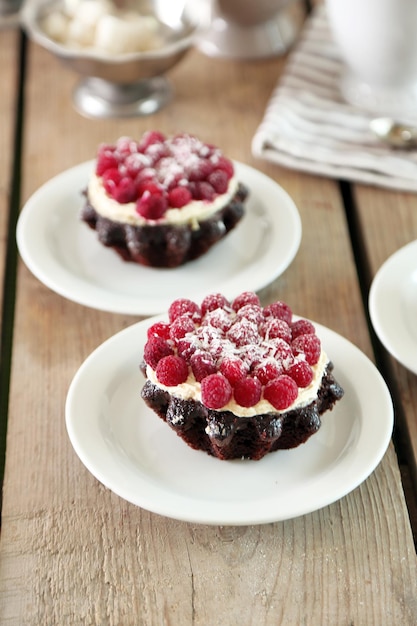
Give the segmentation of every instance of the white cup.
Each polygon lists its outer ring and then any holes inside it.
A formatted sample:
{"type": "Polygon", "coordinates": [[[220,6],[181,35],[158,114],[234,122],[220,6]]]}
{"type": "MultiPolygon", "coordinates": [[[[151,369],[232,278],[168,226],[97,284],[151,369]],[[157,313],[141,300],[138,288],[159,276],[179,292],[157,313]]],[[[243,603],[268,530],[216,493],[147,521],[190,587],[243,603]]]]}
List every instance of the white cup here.
{"type": "Polygon", "coordinates": [[[332,34],[347,68],[341,82],[341,92],[346,100],[358,107],[387,115],[417,115],[417,0],[326,0],[327,14],[332,34]]]}
{"type": "Polygon", "coordinates": [[[294,42],[299,33],[305,17],[305,8],[300,0],[193,0],[188,3],[202,15],[202,28],[198,41],[198,45],[202,52],[210,56],[243,59],[259,58],[283,54],[294,42]]]}

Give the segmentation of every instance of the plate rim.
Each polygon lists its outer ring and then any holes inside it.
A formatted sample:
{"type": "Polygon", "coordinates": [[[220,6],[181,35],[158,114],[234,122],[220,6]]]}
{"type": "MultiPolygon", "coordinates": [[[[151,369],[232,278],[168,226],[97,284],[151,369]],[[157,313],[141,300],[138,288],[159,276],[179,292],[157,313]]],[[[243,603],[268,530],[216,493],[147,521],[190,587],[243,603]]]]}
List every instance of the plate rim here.
{"type": "MultiPolygon", "coordinates": [[[[158,302],[151,298],[139,298],[135,295],[115,293],[98,284],[88,283],[87,279],[75,273],[58,261],[50,250],[39,252],[30,236],[29,227],[33,218],[47,210],[41,208],[44,203],[40,201],[46,195],[54,193],[53,189],[60,184],[64,185],[66,180],[82,175],[94,166],[94,160],[89,160],[69,168],[51,178],[38,188],[25,202],[18,219],[16,230],[16,240],[20,255],[25,264],[35,277],[47,287],[59,295],[73,302],[98,310],[115,313],[146,316],[158,314],[167,309],[169,303],[162,300],[158,302]],[[56,268],[65,276],[54,277],[56,268]],[[72,279],[81,287],[79,291],[71,283],[72,279]],[[42,254],[47,257],[42,261],[42,254]]],[[[241,286],[234,288],[233,284],[239,277],[251,280],[247,282],[251,291],[259,291],[281,275],[292,263],[298,252],[302,237],[302,223],[300,214],[294,201],[285,189],[276,181],[256,168],[241,162],[233,160],[238,172],[257,179],[256,187],[252,189],[248,201],[249,207],[252,199],[263,199],[262,183],[273,189],[285,203],[286,224],[290,224],[291,234],[285,256],[281,258],[279,263],[272,263],[272,243],[267,250],[269,271],[250,272],[254,264],[253,260],[239,272],[222,283],[223,290],[232,299],[242,290],[241,286]]],[[[273,223],[276,219],[274,211],[265,201],[263,207],[273,223]]],[[[46,233],[48,222],[44,219],[42,226],[42,233],[46,233]]],[[[116,263],[121,261],[112,250],[116,263]]],[[[187,264],[178,269],[186,272],[187,264]]],[[[80,228],[86,228],[85,224],[79,222],[80,228]]],[[[83,186],[80,182],[79,190],[81,195],[83,186]]],[[[212,291],[215,286],[210,286],[207,290],[212,291]]],[[[228,242],[227,238],[218,245],[228,242]]],[[[266,254],[261,258],[266,260],[266,254]]],[[[144,268],[138,267],[138,272],[144,268]]],[[[88,179],[86,174],[85,186],[88,179]]]]}
{"type": "MultiPolygon", "coordinates": [[[[186,522],[223,525],[242,525],[270,523],[290,519],[316,511],[342,498],[359,486],[375,469],[385,454],[391,439],[394,419],[391,395],[386,384],[376,366],[361,350],[347,339],[328,328],[314,322],[319,334],[349,348],[351,358],[359,360],[368,367],[374,385],[378,384],[378,406],[383,406],[386,414],[386,421],[381,423],[381,412],[378,408],[378,425],[384,427],[379,430],[380,438],[375,437],[371,440],[372,450],[367,449],[362,470],[358,473],[357,466],[342,490],[331,483],[331,494],[324,493],[316,497],[315,503],[307,506],[304,500],[290,511],[280,513],[274,509],[266,514],[261,507],[249,506],[247,502],[237,504],[228,511],[214,511],[208,515],[206,510],[203,514],[196,512],[190,514],[189,508],[184,512],[180,504],[198,501],[177,493],[167,502],[155,504],[154,500],[137,493],[132,499],[131,489],[114,485],[114,480],[103,472],[103,468],[97,469],[76,431],[77,422],[72,413],[72,407],[79,382],[84,376],[84,371],[94,366],[94,362],[100,360],[101,354],[112,348],[112,344],[138,336],[155,320],[165,319],[163,314],[132,325],[120,331],[105,341],[90,354],[77,371],[69,387],[65,407],[65,418],[68,435],[75,452],[88,471],[100,482],[123,499],[135,505],[157,514],[186,522]],[[239,509],[247,509],[251,510],[243,516],[239,509]]],[[[361,433],[355,446],[363,445],[363,426],[361,426],[361,433]]],[[[353,460],[357,450],[347,455],[353,460]]],[[[315,482],[319,484],[326,479],[318,478],[315,482]]],[[[191,451],[196,454],[204,454],[198,451],[191,451]]],[[[219,464],[226,462],[215,459],[219,464]]],[[[333,473],[328,482],[332,483],[333,473]]]]}
{"type": "MultiPolygon", "coordinates": [[[[374,330],[380,341],[385,348],[397,361],[411,372],[417,375],[417,364],[409,359],[403,352],[396,341],[394,334],[390,332],[392,326],[392,322],[388,324],[387,315],[381,307],[382,291],[390,287],[399,294],[401,293],[400,289],[403,281],[393,280],[392,274],[400,264],[408,260],[408,257],[417,258],[417,240],[414,240],[399,248],[384,261],[373,278],[369,292],[368,301],[369,314],[374,330]]],[[[390,303],[391,307],[395,307],[397,315],[399,308],[399,301],[390,297],[387,301],[390,303]]],[[[411,338],[412,343],[416,345],[415,339],[411,338]]],[[[417,262],[415,268],[417,271],[417,262]]],[[[411,274],[412,268],[409,269],[411,274]]]]}

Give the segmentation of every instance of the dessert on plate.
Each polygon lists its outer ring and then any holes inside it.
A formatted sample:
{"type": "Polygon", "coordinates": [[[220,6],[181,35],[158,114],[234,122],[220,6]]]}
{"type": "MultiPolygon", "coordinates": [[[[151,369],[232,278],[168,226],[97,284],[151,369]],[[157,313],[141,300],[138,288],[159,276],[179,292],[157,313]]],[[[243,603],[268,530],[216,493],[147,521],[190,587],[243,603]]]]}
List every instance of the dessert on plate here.
{"type": "Polygon", "coordinates": [[[219,148],[208,144],[189,134],[178,134],[169,138],[156,131],[147,131],[138,142],[128,137],[121,137],[115,144],[99,146],[94,172],[86,189],[86,202],[81,212],[81,219],[97,232],[99,241],[104,245],[113,249],[125,260],[148,266],[174,268],[199,257],[227,235],[238,223],[244,215],[244,204],[249,190],[236,178],[234,166],[231,160],[225,157],[219,148]]]}
{"type": "Polygon", "coordinates": [[[331,409],[343,395],[343,390],[333,376],[333,365],[323,349],[313,324],[308,320],[294,317],[290,308],[285,302],[276,302],[262,307],[255,292],[243,292],[230,302],[221,294],[209,294],[200,305],[188,299],[176,299],[169,307],[167,321],[156,321],[148,328],[142,366],[146,379],[141,394],[145,403],[177,433],[192,448],[204,451],[220,459],[246,458],[256,460],[275,450],[294,448],[307,441],[321,427],[321,414],[331,409]]]}

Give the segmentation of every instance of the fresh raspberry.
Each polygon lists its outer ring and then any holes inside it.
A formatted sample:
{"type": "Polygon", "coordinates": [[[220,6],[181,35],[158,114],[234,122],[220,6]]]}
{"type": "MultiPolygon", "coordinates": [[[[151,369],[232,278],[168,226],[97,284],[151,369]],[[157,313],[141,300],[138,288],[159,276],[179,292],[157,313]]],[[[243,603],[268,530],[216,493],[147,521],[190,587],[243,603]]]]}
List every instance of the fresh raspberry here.
{"type": "Polygon", "coordinates": [[[166,322],[156,322],[148,328],[147,333],[147,338],[150,339],[153,337],[159,337],[166,340],[170,339],[170,325],[166,322]]]}
{"type": "Polygon", "coordinates": [[[215,361],[211,354],[209,352],[197,351],[191,356],[190,361],[191,368],[195,378],[199,383],[206,377],[217,372],[217,369],[215,361]]]}
{"type": "Polygon", "coordinates": [[[199,140],[197,139],[185,132],[178,132],[172,139],[172,143],[174,146],[178,145],[183,147],[189,145],[188,150],[190,150],[193,142],[199,142],[199,140]]]}
{"type": "Polygon", "coordinates": [[[165,136],[161,133],[157,131],[152,131],[152,130],[144,133],[138,145],[138,152],[145,152],[150,145],[157,143],[161,143],[165,141],[165,136]]]}
{"type": "Polygon", "coordinates": [[[284,320],[270,317],[265,323],[262,327],[262,334],[265,338],[267,340],[274,338],[278,338],[282,339],[288,343],[290,343],[292,339],[291,329],[289,325],[284,320]]]}
{"type": "Polygon", "coordinates": [[[253,292],[243,292],[235,298],[232,303],[232,307],[234,311],[238,311],[242,307],[250,304],[260,306],[260,301],[257,295],[253,292]]]}
{"type": "MultiPolygon", "coordinates": [[[[171,191],[178,187],[182,189],[183,188],[187,188],[186,186],[187,182],[184,176],[184,173],[180,165],[177,164],[170,169],[169,171],[165,172],[160,170],[160,164],[158,164],[158,178],[165,188],[169,191],[171,191]]],[[[190,199],[192,197],[190,193],[190,199]]]]}
{"type": "Polygon", "coordinates": [[[287,370],[287,374],[295,381],[298,387],[303,388],[307,387],[311,383],[313,379],[313,371],[311,367],[307,361],[301,360],[296,362],[287,370]]]}
{"type": "MultiPolygon", "coordinates": [[[[199,335],[198,338],[201,343],[199,344],[211,353],[214,359],[218,360],[222,357],[224,353],[225,343],[224,339],[220,337],[217,329],[214,329],[209,326],[204,327],[207,332],[199,335]],[[214,330],[216,332],[211,333],[210,330],[214,330]]],[[[200,330],[203,328],[202,326],[200,330]]]]}
{"type": "Polygon", "coordinates": [[[216,294],[212,294],[205,297],[201,303],[201,307],[202,315],[205,316],[207,312],[210,312],[220,308],[220,309],[224,309],[230,306],[228,301],[223,294],[217,293],[216,294]]]}
{"type": "MultiPolygon", "coordinates": [[[[162,184],[167,188],[169,187],[173,188],[172,182],[176,180],[178,182],[184,178],[184,170],[182,166],[171,153],[167,146],[168,154],[160,158],[158,162],[154,165],[155,173],[158,180],[162,184]]],[[[147,154],[145,158],[149,158],[147,154]]]]}
{"type": "Polygon", "coordinates": [[[134,153],[127,156],[124,161],[124,165],[126,169],[126,173],[133,179],[135,179],[141,171],[145,169],[146,159],[142,154],[138,153],[134,153]]]}
{"type": "Polygon", "coordinates": [[[121,156],[125,157],[129,154],[137,152],[138,146],[137,142],[131,138],[126,136],[121,136],[116,142],[116,152],[121,156]]]}
{"type": "Polygon", "coordinates": [[[293,340],[300,335],[305,334],[315,334],[315,328],[313,324],[309,321],[305,319],[301,319],[292,323],[291,328],[292,338],[293,340]]]}
{"type": "Polygon", "coordinates": [[[124,204],[135,201],[138,196],[136,186],[133,180],[128,177],[123,177],[117,185],[112,192],[112,196],[118,203],[124,204]]]}
{"type": "Polygon", "coordinates": [[[96,172],[97,176],[101,176],[109,169],[118,169],[118,161],[116,157],[113,152],[108,149],[102,152],[99,152],[96,163],[96,172]]]}
{"type": "Polygon", "coordinates": [[[232,386],[235,386],[237,382],[244,378],[248,372],[248,368],[242,360],[237,358],[230,357],[226,357],[221,361],[220,368],[220,372],[228,379],[232,386]]]}
{"type": "Polygon", "coordinates": [[[218,308],[214,310],[207,312],[202,323],[206,326],[211,326],[220,330],[225,333],[232,327],[233,321],[225,309],[218,308]]]}
{"type": "Polygon", "coordinates": [[[203,158],[208,158],[212,156],[214,154],[220,150],[214,145],[206,142],[206,143],[201,142],[201,145],[199,149],[198,154],[203,158]]]}
{"type": "Polygon", "coordinates": [[[194,302],[188,299],[184,298],[180,298],[172,302],[168,310],[169,321],[172,323],[175,319],[183,315],[187,315],[193,319],[198,324],[201,320],[201,311],[199,306],[194,302]]]}
{"type": "Polygon", "coordinates": [[[220,170],[225,172],[229,179],[233,177],[234,171],[234,167],[232,162],[227,158],[223,156],[216,156],[212,158],[212,162],[215,166],[216,169],[220,170]]]}
{"type": "Polygon", "coordinates": [[[172,323],[170,329],[170,337],[173,341],[178,342],[178,340],[184,337],[188,332],[192,332],[195,328],[194,323],[191,318],[187,315],[183,315],[176,318],[172,323]]]}
{"type": "MultiPolygon", "coordinates": [[[[140,186],[147,182],[149,183],[152,182],[156,184],[158,183],[155,179],[155,170],[150,167],[145,167],[139,171],[135,177],[135,181],[138,187],[138,192],[142,187],[140,186]]],[[[143,187],[143,191],[146,189],[143,187]]]]}
{"type": "Polygon", "coordinates": [[[136,204],[136,210],[143,218],[150,220],[157,220],[164,216],[167,209],[167,201],[162,193],[152,195],[150,191],[145,191],[136,204]]]}
{"type": "Polygon", "coordinates": [[[215,196],[215,192],[212,186],[208,182],[204,181],[199,181],[191,184],[194,184],[194,188],[193,197],[197,200],[212,201],[215,196]]]}
{"type": "Polygon", "coordinates": [[[253,323],[243,318],[243,319],[236,321],[231,327],[227,333],[228,339],[233,342],[236,346],[241,347],[245,346],[249,344],[258,343],[259,337],[257,326],[253,323]]]}
{"type": "Polygon", "coordinates": [[[228,188],[229,182],[229,178],[225,172],[219,169],[215,169],[207,178],[207,182],[210,183],[214,190],[218,194],[222,194],[226,193],[228,188]]]}
{"type": "Polygon", "coordinates": [[[213,165],[208,160],[204,159],[198,159],[193,164],[188,173],[188,180],[195,182],[206,180],[209,175],[213,172],[213,165]]]}
{"type": "Polygon", "coordinates": [[[259,336],[258,338],[260,342],[255,344],[244,346],[241,352],[241,357],[248,366],[251,372],[262,362],[270,356],[270,352],[269,347],[265,346],[262,342],[262,338],[259,336]]]}
{"type": "Polygon", "coordinates": [[[256,405],[260,401],[262,393],[262,386],[260,382],[257,378],[245,377],[238,381],[237,381],[233,391],[235,401],[241,406],[246,407],[250,407],[256,405]]]}
{"type": "Polygon", "coordinates": [[[289,367],[293,363],[294,359],[294,355],[292,350],[292,346],[284,340],[280,338],[274,338],[269,340],[268,344],[269,348],[269,354],[284,364],[284,366],[289,367]]]}
{"type": "Polygon", "coordinates": [[[190,192],[186,187],[182,186],[177,186],[170,190],[168,194],[168,202],[170,207],[177,208],[181,208],[186,205],[192,200],[192,196],[190,192]]]}
{"type": "Polygon", "coordinates": [[[114,190],[120,182],[121,178],[122,178],[121,174],[117,168],[110,168],[105,171],[102,176],[103,185],[106,191],[110,195],[112,195],[114,190]]]}
{"type": "Polygon", "coordinates": [[[287,409],[296,399],[298,395],[298,388],[296,382],[289,376],[284,374],[270,382],[265,386],[263,395],[266,400],[270,402],[275,409],[281,411],[287,409]]]}
{"type": "Polygon", "coordinates": [[[216,373],[205,377],[201,382],[201,396],[202,402],[207,408],[214,409],[220,409],[226,405],[230,400],[232,396],[232,388],[228,380],[220,373],[216,373]]]}
{"type": "Polygon", "coordinates": [[[246,304],[237,310],[237,319],[246,319],[250,321],[259,326],[264,320],[262,307],[255,304],[246,304]]]}
{"type": "Polygon", "coordinates": [[[188,365],[181,357],[174,355],[169,355],[162,358],[158,363],[156,369],[156,377],[160,383],[166,386],[176,386],[186,381],[188,377],[188,365]]]}
{"type": "Polygon", "coordinates": [[[173,350],[169,344],[167,340],[157,336],[149,339],[145,345],[144,350],[144,359],[147,364],[155,370],[157,365],[161,358],[173,354],[173,350]]]}
{"type": "Polygon", "coordinates": [[[156,167],[159,161],[165,158],[170,157],[170,151],[167,145],[160,143],[154,143],[147,148],[145,152],[146,156],[150,159],[152,166],[156,167]]]}
{"type": "Polygon", "coordinates": [[[291,344],[294,355],[305,354],[306,361],[311,365],[315,365],[318,361],[320,357],[321,349],[321,343],[319,338],[314,334],[309,334],[299,335],[291,344]]]}
{"type": "Polygon", "coordinates": [[[264,307],[264,317],[274,317],[286,321],[288,325],[291,325],[292,315],[292,311],[290,307],[285,302],[278,301],[264,307]]]}
{"type": "Polygon", "coordinates": [[[113,144],[107,143],[102,142],[104,143],[99,144],[97,151],[97,157],[102,156],[100,155],[114,153],[117,147],[113,144]]]}
{"type": "Polygon", "coordinates": [[[194,343],[188,338],[183,338],[179,339],[176,346],[177,350],[177,354],[183,358],[187,363],[190,363],[190,359],[197,349],[194,343]]]}
{"type": "Polygon", "coordinates": [[[275,379],[282,374],[284,370],[282,364],[276,361],[271,359],[272,360],[264,360],[254,366],[253,371],[253,375],[258,378],[262,385],[267,385],[270,381],[275,379]]]}
{"type": "Polygon", "coordinates": [[[193,200],[199,200],[197,187],[197,183],[195,182],[187,182],[187,188],[191,194],[193,200]]]}
{"type": "Polygon", "coordinates": [[[139,198],[146,192],[155,195],[162,195],[163,191],[162,187],[156,182],[152,180],[145,176],[142,180],[137,180],[135,181],[137,189],[137,193],[139,198]]]}

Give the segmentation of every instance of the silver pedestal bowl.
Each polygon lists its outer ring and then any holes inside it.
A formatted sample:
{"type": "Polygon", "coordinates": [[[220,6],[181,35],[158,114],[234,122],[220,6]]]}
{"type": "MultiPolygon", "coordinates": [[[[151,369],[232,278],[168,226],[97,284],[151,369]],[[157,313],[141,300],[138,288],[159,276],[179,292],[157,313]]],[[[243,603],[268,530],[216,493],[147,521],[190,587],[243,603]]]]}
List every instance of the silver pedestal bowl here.
{"type": "Polygon", "coordinates": [[[156,0],[146,5],[159,24],[163,39],[163,45],[153,50],[115,55],[103,54],[89,49],[73,49],[55,41],[47,35],[42,26],[43,19],[47,12],[60,7],[61,3],[57,0],[48,0],[40,2],[27,2],[21,12],[22,24],[29,37],[49,51],[63,63],[81,76],[72,94],[73,104],[78,112],[88,118],[128,117],[150,115],[168,103],[172,96],[172,86],[164,74],[178,63],[194,43],[194,37],[197,26],[187,12],[186,2],[174,2],[170,0],[156,0]]]}

